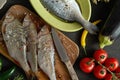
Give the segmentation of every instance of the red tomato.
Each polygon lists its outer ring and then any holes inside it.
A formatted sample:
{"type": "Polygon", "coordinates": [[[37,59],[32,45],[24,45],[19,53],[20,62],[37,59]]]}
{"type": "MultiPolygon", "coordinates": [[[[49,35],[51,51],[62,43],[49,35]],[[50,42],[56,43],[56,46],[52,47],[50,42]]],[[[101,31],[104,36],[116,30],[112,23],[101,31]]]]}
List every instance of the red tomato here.
{"type": "Polygon", "coordinates": [[[87,58],[83,58],[80,62],[80,66],[79,64],[81,70],[86,73],[88,73],[92,72],[93,68],[94,68],[95,64],[93,60],[94,59],[89,58],[85,57],[87,58]]]}
{"type": "Polygon", "coordinates": [[[95,60],[101,62],[99,63],[104,63],[104,62],[108,57],[108,55],[106,51],[102,49],[98,49],[100,50],[96,50],[93,56],[93,57],[95,60]]]}
{"type": "Polygon", "coordinates": [[[116,73],[120,73],[120,65],[115,71],[116,73]]]}
{"type": "Polygon", "coordinates": [[[109,72],[105,77],[104,80],[119,80],[120,76],[120,74],[113,73],[116,75],[114,76],[112,76],[109,72]],[[115,78],[115,76],[116,76],[116,77],[115,78]]]}
{"type": "Polygon", "coordinates": [[[111,74],[110,73],[106,74],[106,75],[104,80],[113,80],[113,78],[111,74]]]}
{"type": "Polygon", "coordinates": [[[119,78],[120,78],[120,65],[115,71],[115,75],[119,78]]]}
{"type": "Polygon", "coordinates": [[[95,68],[93,69],[93,73],[95,77],[99,79],[103,79],[106,75],[107,74],[107,70],[101,66],[99,65],[95,66],[95,68]]]}
{"type": "Polygon", "coordinates": [[[111,71],[114,71],[118,68],[119,64],[118,60],[115,58],[107,58],[105,62],[105,66],[111,71]]]}
{"type": "Polygon", "coordinates": [[[116,77],[120,79],[120,73],[115,73],[116,77]]]}

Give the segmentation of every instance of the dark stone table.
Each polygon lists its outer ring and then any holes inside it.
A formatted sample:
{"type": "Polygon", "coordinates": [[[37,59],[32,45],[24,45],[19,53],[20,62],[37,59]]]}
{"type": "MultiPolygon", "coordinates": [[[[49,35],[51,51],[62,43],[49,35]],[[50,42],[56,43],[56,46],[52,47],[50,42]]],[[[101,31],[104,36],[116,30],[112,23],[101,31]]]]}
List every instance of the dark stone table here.
{"type": "MultiPolygon", "coordinates": [[[[90,74],[83,73],[79,68],[79,63],[80,59],[84,57],[85,56],[84,53],[83,49],[80,44],[80,40],[81,34],[83,30],[78,30],[80,31],[72,32],[62,32],[71,39],[78,45],[80,49],[80,53],[79,57],[76,61],[74,65],[74,67],[77,73],[80,80],[97,80],[93,75],[92,73],[90,74]]],[[[111,10],[115,0],[111,0],[111,2],[107,3],[103,3],[101,2],[96,5],[91,2],[92,10],[92,14],[90,20],[92,22],[96,20],[100,19],[103,21],[97,26],[101,29],[103,26],[111,10]]],[[[86,41],[87,45],[86,48],[88,55],[88,56],[92,56],[93,52],[98,49],[99,49],[98,36],[99,35],[94,35],[88,34],[86,41]]],[[[109,55],[109,57],[116,57],[120,62],[120,38],[118,38],[112,45],[104,48],[108,53],[109,55]]],[[[31,10],[34,11],[34,10],[30,4],[29,4],[28,0],[8,0],[8,3],[6,4],[2,10],[0,10],[0,18],[2,18],[2,17],[9,8],[11,5],[18,4],[25,6],[31,10]]],[[[7,66],[9,67],[13,65],[15,65],[7,60],[7,59],[0,55],[0,57],[5,58],[2,60],[6,63],[4,63],[4,67],[7,68],[7,66]]],[[[14,75],[20,74],[25,72],[22,71],[22,69],[18,68],[16,73],[18,73],[14,75]]]]}

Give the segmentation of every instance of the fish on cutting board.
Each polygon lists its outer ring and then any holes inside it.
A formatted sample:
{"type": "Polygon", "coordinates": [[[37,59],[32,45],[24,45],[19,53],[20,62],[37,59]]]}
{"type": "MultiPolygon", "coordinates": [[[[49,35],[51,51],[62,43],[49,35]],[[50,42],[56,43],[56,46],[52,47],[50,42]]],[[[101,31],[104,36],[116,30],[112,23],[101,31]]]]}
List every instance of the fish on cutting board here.
{"type": "MultiPolygon", "coordinates": [[[[42,64],[44,60],[41,61],[42,58],[40,59],[41,53],[38,57],[38,52],[37,55],[37,61],[38,59],[37,65],[39,66],[38,68],[36,73],[36,71],[32,73],[36,75],[32,75],[32,76],[36,76],[38,80],[49,80],[49,78],[52,80],[67,80],[65,79],[71,80],[70,75],[69,75],[67,70],[65,66],[61,61],[55,49],[54,49],[52,41],[50,35],[51,37],[51,33],[48,31],[50,27],[43,27],[43,25],[49,26],[38,16],[37,16],[30,11],[26,8],[20,5],[15,5],[10,8],[2,19],[1,21],[2,23],[2,36],[6,37],[6,32],[10,33],[11,34],[7,39],[7,40],[6,42],[4,38],[4,40],[6,44],[3,44],[7,47],[3,48],[0,43],[0,54],[4,55],[6,57],[22,68],[25,72],[28,71],[24,68],[26,68],[30,70],[30,72],[28,72],[30,75],[28,80],[30,80],[31,76],[31,72],[32,71],[36,70],[36,69],[33,70],[31,67],[31,65],[35,65],[34,64],[36,60],[36,58],[35,57],[30,60],[28,60],[28,52],[33,52],[34,52],[35,48],[36,47],[29,47],[31,45],[32,45],[36,44],[37,47],[38,47],[38,43],[40,44],[44,44],[41,42],[46,42],[48,43],[50,39],[50,44],[45,46],[47,47],[43,49],[48,49],[46,48],[50,47],[51,55],[47,56],[51,58],[50,66],[54,66],[54,67],[50,67],[52,68],[51,71],[49,72],[49,69],[47,73],[44,72],[45,68],[43,69],[41,69],[38,63],[40,60],[41,62],[42,64]],[[18,52],[15,51],[19,51],[21,50],[19,49],[23,49],[19,46],[16,48],[15,45],[16,47],[18,43],[23,45],[20,45],[22,46],[24,45],[24,50],[23,52],[20,52],[24,54],[17,54],[18,52]],[[49,74],[50,75],[52,75],[50,72],[53,71],[53,77],[55,79],[50,78],[49,74]],[[8,43],[7,41],[8,41],[13,40],[11,39],[16,40],[16,42],[8,43]],[[35,38],[36,40],[36,30],[34,29],[37,29],[37,44],[36,43],[35,38]],[[38,41],[38,40],[43,37],[45,41],[38,41]],[[28,64],[29,61],[33,61],[32,60],[34,60],[33,63],[31,62],[31,64],[28,64]],[[26,64],[22,64],[20,63],[24,63],[26,60],[27,58],[27,62],[26,64]],[[31,49],[34,51],[28,50],[28,47],[31,49]],[[17,36],[12,35],[15,33],[17,36]],[[30,42],[28,41],[33,41],[33,44],[32,42],[28,43],[30,42]],[[12,47],[10,46],[8,46],[12,44],[12,47]],[[15,49],[13,52],[13,48],[15,48],[15,49]],[[34,31],[35,33],[33,36],[34,31]],[[47,38],[45,37],[50,36],[47,38]],[[30,37],[30,40],[27,39],[29,39],[30,37]],[[18,42],[17,44],[15,43],[18,42]],[[11,53],[14,52],[16,53],[11,53]],[[54,59],[55,56],[55,61],[54,59]],[[18,63],[15,62],[17,61],[18,63]],[[6,18],[7,16],[7,20],[6,18]],[[5,22],[6,20],[6,24],[5,22]],[[22,43],[24,42],[24,44],[22,43]],[[26,67],[28,66],[28,68],[26,67]],[[29,38],[28,37],[29,35],[29,38]],[[16,38],[13,38],[14,37],[16,38]],[[55,54],[57,55],[54,55],[55,54]],[[18,57],[20,58],[17,58],[18,57]],[[21,64],[18,64],[19,63],[21,64]],[[27,63],[27,66],[26,65],[27,63]],[[54,68],[55,66],[55,69],[54,68]]],[[[71,61],[73,65],[74,63],[77,58],[79,54],[79,49],[77,45],[71,40],[69,38],[59,31],[58,30],[59,36],[66,50],[69,57],[70,57],[70,61],[71,61]]],[[[40,48],[37,49],[36,52],[39,49],[39,51],[40,53],[40,48]]],[[[33,67],[34,68],[36,66],[33,66],[33,67]]],[[[30,54],[34,55],[32,53],[30,54]]],[[[29,59],[31,59],[30,57],[29,59]]],[[[46,61],[45,63],[47,63],[46,61]]],[[[46,69],[47,71],[47,68],[46,69]]]]}
{"type": "Polygon", "coordinates": [[[79,6],[75,0],[40,0],[44,7],[51,13],[52,13],[57,16],[67,21],[73,22],[74,21],[75,21],[81,24],[85,29],[89,31],[89,33],[94,34],[95,34],[99,31],[97,27],[95,25],[88,21],[84,19],[84,18],[81,13],[79,6]]]}
{"type": "Polygon", "coordinates": [[[38,71],[37,54],[37,30],[35,25],[31,18],[31,14],[26,14],[26,15],[23,19],[23,21],[21,21],[18,19],[16,19],[14,15],[10,12],[9,11],[6,15],[2,25],[2,31],[3,37],[7,47],[9,55],[16,61],[18,62],[23,69],[27,74],[27,77],[31,75],[31,77],[35,77],[34,73],[38,71]]]}
{"type": "Polygon", "coordinates": [[[26,53],[26,48],[27,50],[26,45],[27,41],[26,41],[24,32],[23,28],[24,30],[24,26],[22,26],[21,22],[14,17],[15,16],[11,14],[11,12],[7,13],[3,22],[2,27],[2,32],[3,38],[5,42],[7,48],[10,56],[15,60],[18,61],[21,66],[24,70],[25,72],[29,73],[30,69],[30,68],[27,62],[26,53]]]}
{"type": "Polygon", "coordinates": [[[55,51],[52,38],[50,33],[48,29],[48,26],[44,25],[40,32],[39,31],[38,38],[38,62],[39,66],[43,71],[44,72],[49,76],[50,80],[56,80],[56,76],[55,71],[54,60],[55,62],[54,57],[55,51]]]}
{"type": "Polygon", "coordinates": [[[35,24],[34,25],[32,18],[31,20],[31,15],[29,14],[27,14],[24,19],[23,22],[23,26],[25,27],[24,30],[26,35],[27,45],[27,55],[26,53],[27,59],[33,72],[37,72],[38,71],[37,58],[37,32],[35,24]]]}

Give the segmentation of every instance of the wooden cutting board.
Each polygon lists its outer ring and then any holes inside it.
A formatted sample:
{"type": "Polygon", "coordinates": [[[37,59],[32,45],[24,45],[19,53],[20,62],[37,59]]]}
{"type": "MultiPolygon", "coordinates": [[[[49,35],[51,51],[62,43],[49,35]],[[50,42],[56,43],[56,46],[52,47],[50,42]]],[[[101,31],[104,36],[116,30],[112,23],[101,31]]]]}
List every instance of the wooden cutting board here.
{"type": "MultiPolygon", "coordinates": [[[[57,31],[61,41],[67,52],[67,56],[68,55],[70,60],[72,64],[74,64],[79,55],[79,47],[75,44],[77,43],[75,43],[61,32],[59,30],[57,31]]],[[[67,69],[66,68],[66,67],[62,61],[60,59],[59,55],[58,55],[56,50],[55,59],[55,68],[57,80],[71,80],[70,76],[67,69]]],[[[19,5],[15,5],[11,7],[8,11],[9,12],[13,12],[13,13],[17,18],[21,19],[24,14],[23,15],[23,13],[27,14],[25,13],[29,13],[33,15],[34,16],[33,19],[36,19],[37,22],[39,19],[39,25],[44,25],[48,23],[46,23],[38,16],[37,16],[33,13],[24,7],[19,5]],[[18,13],[19,12],[21,13],[18,13]]],[[[6,47],[5,46],[4,41],[1,41],[0,46],[0,53],[7,58],[13,62],[18,65],[15,60],[12,59],[9,55],[6,47]]],[[[38,79],[39,80],[49,80],[49,79],[40,68],[39,71],[35,73],[38,79]]],[[[1,38],[2,38],[2,34],[0,37],[1,38]]]]}

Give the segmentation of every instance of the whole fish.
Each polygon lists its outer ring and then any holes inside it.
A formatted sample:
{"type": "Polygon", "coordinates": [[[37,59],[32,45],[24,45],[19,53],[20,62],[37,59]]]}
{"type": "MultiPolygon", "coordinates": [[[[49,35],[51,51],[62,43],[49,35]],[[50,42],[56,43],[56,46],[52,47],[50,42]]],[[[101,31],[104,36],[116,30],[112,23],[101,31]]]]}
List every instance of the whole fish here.
{"type": "Polygon", "coordinates": [[[43,27],[40,32],[38,38],[38,63],[40,68],[47,74],[50,79],[51,80],[56,80],[56,77],[54,63],[54,54],[55,54],[54,50],[53,41],[50,33],[47,26],[46,25],[44,26],[43,27]]]}
{"type": "Polygon", "coordinates": [[[12,58],[18,62],[19,62],[19,63],[23,69],[23,70],[29,74],[30,68],[27,62],[26,53],[27,48],[26,47],[26,43],[27,43],[26,39],[26,35],[24,33],[24,26],[22,26],[21,22],[12,15],[11,11],[10,13],[9,11],[6,15],[2,25],[2,33],[7,49],[9,54],[12,58]]]}
{"type": "Polygon", "coordinates": [[[37,72],[38,71],[37,62],[37,32],[35,24],[34,25],[32,18],[31,20],[31,16],[32,15],[28,14],[24,17],[23,24],[24,28],[25,26],[24,31],[26,35],[27,45],[27,58],[33,72],[37,72]]]}
{"type": "Polygon", "coordinates": [[[44,7],[51,13],[52,13],[57,16],[63,19],[71,22],[75,21],[81,24],[85,29],[89,31],[89,33],[94,34],[96,34],[98,32],[98,28],[90,22],[84,19],[84,18],[81,13],[79,6],[75,0],[40,0],[44,7]]]}

